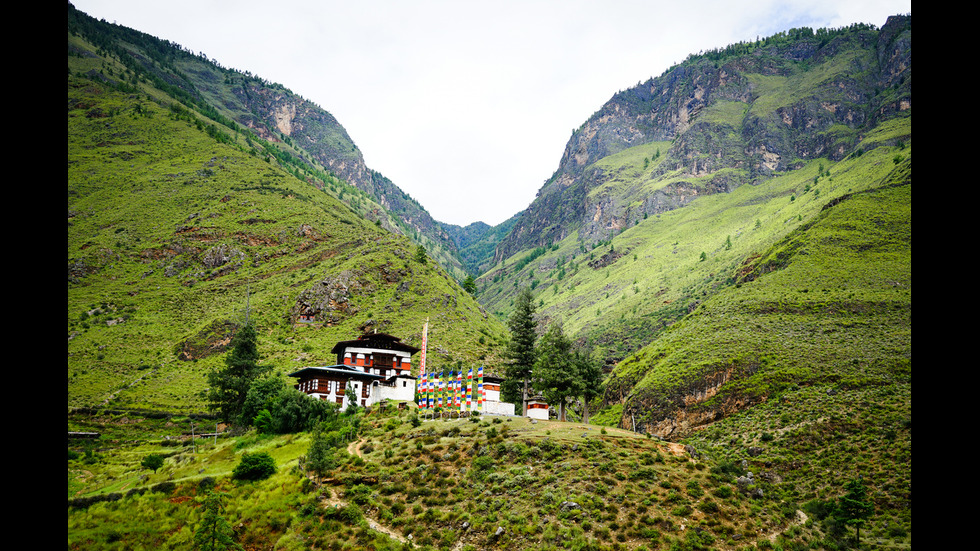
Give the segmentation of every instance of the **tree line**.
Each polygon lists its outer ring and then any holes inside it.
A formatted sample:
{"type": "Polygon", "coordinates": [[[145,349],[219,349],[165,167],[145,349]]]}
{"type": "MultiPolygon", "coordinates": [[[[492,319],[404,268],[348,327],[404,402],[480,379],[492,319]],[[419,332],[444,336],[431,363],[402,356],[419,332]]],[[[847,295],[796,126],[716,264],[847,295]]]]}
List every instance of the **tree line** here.
{"type": "Polygon", "coordinates": [[[588,403],[600,395],[602,378],[601,366],[583,349],[575,346],[566,334],[560,322],[552,322],[539,340],[537,333],[538,324],[535,318],[536,310],[531,290],[525,287],[519,294],[515,303],[515,310],[507,322],[512,336],[505,351],[507,359],[506,378],[501,389],[503,400],[522,404],[522,414],[526,416],[528,400],[535,394],[542,396],[549,404],[557,408],[559,419],[565,422],[567,406],[574,398],[582,399],[582,422],[589,423],[588,403]]]}

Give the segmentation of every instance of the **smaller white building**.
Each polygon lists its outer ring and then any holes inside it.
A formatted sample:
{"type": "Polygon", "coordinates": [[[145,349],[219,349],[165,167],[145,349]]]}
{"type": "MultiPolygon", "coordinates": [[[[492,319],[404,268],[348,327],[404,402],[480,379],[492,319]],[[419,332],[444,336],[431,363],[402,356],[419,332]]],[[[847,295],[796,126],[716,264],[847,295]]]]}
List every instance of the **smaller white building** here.
{"type": "Polygon", "coordinates": [[[485,414],[498,415],[514,416],[516,411],[514,403],[504,402],[500,401],[500,393],[501,385],[504,379],[493,375],[486,375],[484,379],[483,387],[485,392],[486,400],[483,405],[483,410],[485,414]]]}
{"type": "Polygon", "coordinates": [[[540,397],[535,397],[528,400],[527,411],[527,417],[542,420],[549,420],[549,404],[540,397]]]}

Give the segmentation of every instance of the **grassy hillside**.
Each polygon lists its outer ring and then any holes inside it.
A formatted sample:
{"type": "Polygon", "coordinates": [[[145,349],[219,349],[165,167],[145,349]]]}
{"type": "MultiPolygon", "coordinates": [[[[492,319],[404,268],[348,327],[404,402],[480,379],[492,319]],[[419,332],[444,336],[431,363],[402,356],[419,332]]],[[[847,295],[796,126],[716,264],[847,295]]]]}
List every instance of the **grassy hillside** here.
{"type": "Polygon", "coordinates": [[[454,245],[442,228],[420,204],[382,175],[366,166],[362,154],[345,129],[329,112],[278,83],[271,82],[249,71],[222,67],[218,61],[174,43],[125,27],[89,17],[68,4],[69,57],[89,60],[83,65],[89,74],[126,90],[139,90],[161,102],[172,104],[174,100],[210,120],[204,126],[212,136],[277,164],[295,177],[330,194],[362,216],[423,246],[459,282],[466,276],[454,245]]]}
{"type": "Polygon", "coordinates": [[[569,331],[612,366],[652,341],[660,331],[696,308],[698,303],[734,281],[733,273],[747,257],[760,253],[809,220],[827,203],[880,179],[883,159],[904,154],[911,141],[911,16],[895,16],[881,29],[859,24],[839,29],[795,29],[766,38],[690,57],[658,77],[616,94],[571,135],[558,169],[499,246],[496,262],[480,279],[480,302],[492,311],[506,317],[518,288],[534,287],[544,319],[563,319],[569,331]]]}
{"type": "MultiPolygon", "coordinates": [[[[329,351],[335,342],[357,336],[361,330],[378,328],[419,346],[424,320],[430,319],[430,362],[436,365],[493,363],[505,330],[431,260],[423,263],[415,259],[415,245],[358,214],[328,193],[294,177],[272,156],[256,155],[244,138],[137,79],[136,86],[107,82],[102,75],[124,76],[124,69],[90,53],[69,57],[68,104],[68,406],[109,405],[199,412],[205,372],[222,361],[221,351],[246,313],[257,325],[265,362],[280,371],[335,362],[329,351]],[[321,301],[316,324],[296,324],[301,296],[321,301]]],[[[80,43],[79,52],[95,52],[94,47],[80,43]]]]}
{"type": "Polygon", "coordinates": [[[678,408],[666,406],[682,394],[708,392],[685,405],[687,416],[693,409],[724,410],[726,401],[753,403],[786,384],[842,385],[851,387],[911,382],[911,158],[879,163],[894,170],[879,180],[865,178],[871,189],[855,189],[837,199],[760,256],[748,258],[735,275],[738,284],[715,294],[684,320],[663,333],[660,338],[618,366],[607,384],[607,399],[644,402],[636,407],[635,416],[658,423],[678,408]]]}
{"type": "MultiPolygon", "coordinates": [[[[337,442],[333,455],[335,463],[319,487],[302,472],[310,435],[267,437],[250,434],[228,439],[199,438],[193,446],[188,437],[190,419],[177,417],[161,420],[75,415],[74,427],[104,432],[97,447],[73,446],[79,452],[69,460],[69,547],[75,549],[186,549],[201,521],[200,499],[211,488],[228,495],[223,517],[234,527],[235,540],[248,548],[303,549],[692,549],[803,548],[837,547],[822,524],[800,510],[801,505],[783,498],[779,489],[756,466],[693,456],[683,448],[619,429],[564,423],[494,418],[418,421],[413,411],[374,412],[351,419],[361,428],[356,440],[337,442]],[[259,482],[234,481],[230,475],[244,453],[269,452],[279,468],[272,478],[259,482]],[[140,459],[152,453],[165,456],[164,466],[156,473],[139,467],[140,459]],[[737,481],[754,469],[757,481],[750,487],[737,481]]],[[[827,483],[825,500],[840,495],[827,483]]]]}
{"type": "MultiPolygon", "coordinates": [[[[625,358],[652,340],[662,330],[696,308],[701,301],[734,283],[743,260],[760,253],[818,216],[823,208],[844,196],[876,186],[895,165],[894,158],[910,159],[910,120],[897,120],[864,140],[869,152],[836,162],[825,159],[813,160],[797,170],[754,185],[741,186],[730,193],[705,195],[685,207],[645,218],[593,248],[582,247],[576,233],[551,246],[519,253],[493,267],[481,279],[480,301],[490,310],[503,317],[509,314],[511,301],[521,287],[531,286],[536,296],[542,320],[562,319],[567,331],[595,348],[597,355],[612,363],[625,358]],[[894,146],[881,146],[887,143],[902,143],[894,146]]],[[[631,149],[597,162],[612,175],[604,186],[615,187],[653,168],[656,145],[631,149]]]]}

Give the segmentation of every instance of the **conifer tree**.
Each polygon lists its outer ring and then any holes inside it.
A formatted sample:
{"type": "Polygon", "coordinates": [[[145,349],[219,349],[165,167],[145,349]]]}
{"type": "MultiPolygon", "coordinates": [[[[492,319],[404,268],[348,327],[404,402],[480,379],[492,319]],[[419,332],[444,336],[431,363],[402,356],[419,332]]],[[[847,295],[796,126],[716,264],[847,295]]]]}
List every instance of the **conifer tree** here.
{"type": "Polygon", "coordinates": [[[231,344],[231,350],[225,358],[226,367],[220,370],[210,372],[207,377],[209,387],[206,393],[209,410],[218,411],[222,419],[229,422],[237,422],[244,405],[246,397],[252,382],[265,372],[265,368],[258,366],[259,355],[257,347],[257,337],[253,326],[247,323],[235,335],[231,344]]]}
{"type": "Polygon", "coordinates": [[[333,456],[333,448],[324,423],[320,423],[314,428],[306,457],[306,461],[309,468],[315,476],[317,483],[331,469],[335,466],[336,462],[333,456]]]}
{"type": "Polygon", "coordinates": [[[559,420],[566,421],[566,401],[570,398],[580,394],[581,389],[571,341],[564,333],[562,326],[558,323],[553,323],[539,342],[537,359],[534,365],[534,388],[543,395],[548,402],[559,407],[559,420]]]}
{"type": "Polygon", "coordinates": [[[579,395],[582,399],[583,404],[582,417],[582,423],[589,424],[589,410],[588,405],[590,401],[601,395],[602,370],[599,364],[582,351],[576,351],[574,359],[574,363],[579,384],[579,395]]]}
{"type": "Polygon", "coordinates": [[[241,546],[237,545],[232,538],[234,532],[231,526],[221,514],[224,508],[224,494],[220,492],[209,491],[202,502],[202,507],[204,514],[194,536],[195,548],[202,551],[232,550],[242,550],[241,546]]]}
{"type": "Polygon", "coordinates": [[[860,546],[860,527],[873,515],[874,505],[867,499],[864,481],[860,478],[852,480],[845,484],[846,493],[838,499],[834,516],[841,521],[856,528],[856,543],[860,546]]]}
{"type": "Polygon", "coordinates": [[[506,377],[505,386],[502,390],[502,398],[507,401],[515,401],[519,396],[522,402],[522,415],[526,415],[527,409],[528,390],[531,374],[536,358],[535,346],[537,338],[536,332],[535,307],[530,289],[524,288],[519,294],[515,303],[515,309],[508,321],[511,337],[506,350],[506,356],[509,362],[506,369],[506,377]]]}

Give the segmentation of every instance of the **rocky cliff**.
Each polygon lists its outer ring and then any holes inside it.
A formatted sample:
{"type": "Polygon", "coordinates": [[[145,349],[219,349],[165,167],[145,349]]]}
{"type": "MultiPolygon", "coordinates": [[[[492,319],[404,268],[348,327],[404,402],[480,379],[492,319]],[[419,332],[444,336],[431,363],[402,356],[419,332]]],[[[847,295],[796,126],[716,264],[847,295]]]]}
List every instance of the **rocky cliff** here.
{"type": "Polygon", "coordinates": [[[556,171],[495,254],[498,261],[519,251],[556,242],[577,231],[584,246],[609,238],[644,217],[683,206],[696,196],[730,191],[736,187],[796,168],[805,160],[821,157],[839,160],[854,150],[862,131],[911,107],[911,16],[893,16],[880,30],[863,24],[833,31],[797,29],[758,41],[694,56],[657,77],[615,95],[571,136],[556,171]],[[663,141],[659,163],[628,186],[614,186],[608,191],[602,189],[615,175],[615,167],[603,166],[599,162],[631,148],[663,141]]]}

